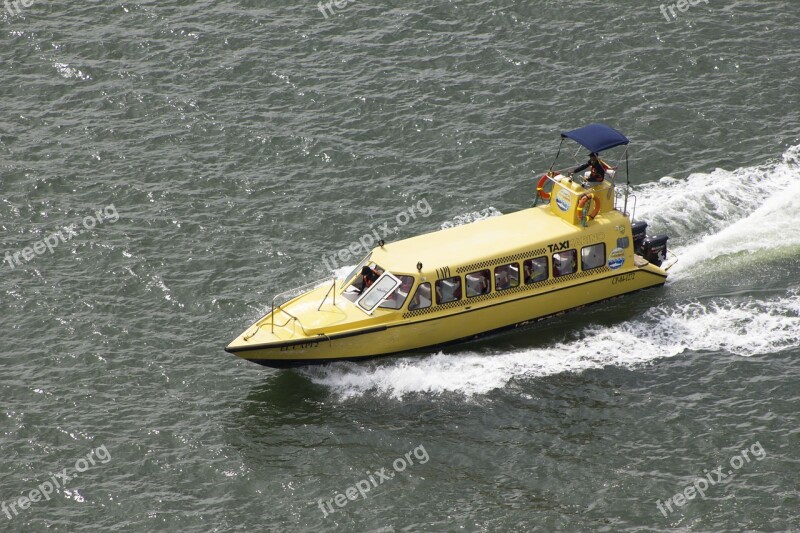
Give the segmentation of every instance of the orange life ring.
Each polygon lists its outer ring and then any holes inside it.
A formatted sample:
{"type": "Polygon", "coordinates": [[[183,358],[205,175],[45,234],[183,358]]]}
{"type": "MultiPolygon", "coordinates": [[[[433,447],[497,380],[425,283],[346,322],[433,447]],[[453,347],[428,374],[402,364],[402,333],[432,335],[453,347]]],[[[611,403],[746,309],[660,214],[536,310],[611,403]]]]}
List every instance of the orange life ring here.
{"type": "Polygon", "coordinates": [[[588,193],[581,197],[578,203],[578,208],[581,212],[581,223],[585,226],[587,222],[594,219],[600,211],[600,199],[596,197],[593,193],[588,193]],[[591,213],[587,213],[586,206],[590,199],[593,201],[594,207],[591,213]]]}
{"type": "Polygon", "coordinates": [[[542,200],[547,201],[550,199],[551,195],[549,191],[544,190],[544,186],[548,180],[560,174],[559,172],[546,172],[540,179],[537,185],[537,194],[542,200]]]}

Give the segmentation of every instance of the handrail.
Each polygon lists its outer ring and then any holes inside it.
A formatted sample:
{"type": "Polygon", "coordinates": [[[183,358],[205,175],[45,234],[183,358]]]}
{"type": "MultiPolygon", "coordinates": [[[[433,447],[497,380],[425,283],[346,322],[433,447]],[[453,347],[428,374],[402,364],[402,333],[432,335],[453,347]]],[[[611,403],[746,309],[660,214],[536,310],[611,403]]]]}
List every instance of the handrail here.
{"type": "MultiPolygon", "coordinates": [[[[324,282],[328,282],[326,278],[320,280],[314,281],[277,294],[273,297],[271,305],[271,318],[272,316],[271,325],[271,330],[274,334],[274,323],[275,301],[280,297],[298,291],[302,291],[301,293],[294,296],[285,302],[278,305],[278,309],[290,316],[294,320],[299,321],[299,319],[284,309],[280,307],[295,297],[299,296],[307,290],[305,289],[315,288],[324,282]]],[[[335,287],[336,278],[334,276],[333,281],[333,287],[335,287]]]]}
{"type": "Polygon", "coordinates": [[[336,280],[335,276],[332,280],[332,285],[321,302],[318,308],[318,311],[320,311],[322,306],[330,293],[333,291],[333,304],[335,307],[335,290],[334,290],[336,286],[336,280]]]}
{"type": "Polygon", "coordinates": [[[626,211],[622,213],[629,217],[633,223],[635,219],[636,206],[638,200],[636,195],[631,192],[631,187],[628,185],[626,185],[624,190],[615,190],[615,209],[619,209],[617,207],[618,200],[621,198],[626,198],[625,205],[627,205],[629,199],[633,199],[633,209],[631,213],[626,211]]]}
{"type": "MultiPolygon", "coordinates": [[[[299,296],[311,289],[315,288],[323,283],[327,282],[328,278],[323,279],[311,282],[305,284],[282,292],[275,295],[271,302],[270,320],[271,332],[274,333],[275,319],[275,311],[280,310],[291,318],[284,323],[277,326],[281,327],[286,326],[291,319],[299,322],[299,319],[281,307],[283,305],[295,297],[299,296]],[[277,307],[274,305],[277,299],[294,293],[292,297],[283,302],[279,303],[277,307]]],[[[265,323],[259,323],[254,331],[249,335],[244,335],[244,340],[247,341],[255,335],[265,323]]],[[[336,283],[336,279],[334,276],[332,285],[325,297],[326,298],[335,287],[336,283]]],[[[301,328],[306,331],[301,322],[301,328]]],[[[335,292],[334,294],[334,306],[335,304],[335,292]]]]}

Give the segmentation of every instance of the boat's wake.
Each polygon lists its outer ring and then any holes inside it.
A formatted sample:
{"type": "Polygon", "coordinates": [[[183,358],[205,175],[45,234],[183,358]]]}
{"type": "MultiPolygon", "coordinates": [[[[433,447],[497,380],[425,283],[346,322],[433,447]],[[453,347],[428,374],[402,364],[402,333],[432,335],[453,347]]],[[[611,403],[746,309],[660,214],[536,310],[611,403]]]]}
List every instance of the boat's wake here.
{"type": "Polygon", "coordinates": [[[325,386],[344,399],[369,393],[399,398],[411,393],[460,393],[468,396],[486,393],[505,386],[513,379],[521,379],[614,366],[631,367],[690,351],[725,351],[743,356],[777,352],[795,347],[800,343],[800,291],[794,290],[787,297],[739,302],[721,299],[709,304],[690,302],[668,309],[654,308],[638,319],[620,323],[609,328],[594,326],[573,333],[570,338],[556,345],[497,354],[466,352],[394,359],[387,364],[379,360],[366,363],[338,363],[300,371],[314,382],[325,386]]]}
{"type": "MultiPolygon", "coordinates": [[[[800,345],[800,291],[793,289],[785,296],[756,300],[734,300],[719,298],[704,302],[696,300],[651,309],[641,317],[609,327],[594,326],[577,331],[558,345],[500,353],[477,353],[472,351],[395,359],[356,364],[340,363],[300,371],[314,382],[328,387],[343,399],[371,393],[399,398],[410,393],[456,393],[472,396],[503,387],[513,380],[605,367],[609,365],[630,367],[692,351],[724,351],[743,356],[778,352],[800,345]]],[[[716,170],[708,174],[695,174],[684,180],[668,178],[639,187],[637,217],[648,221],[655,233],[667,233],[680,260],[671,272],[673,282],[709,275],[698,268],[718,258],[744,253],[764,253],[765,249],[781,249],[800,245],[800,233],[794,229],[793,208],[800,200],[800,145],[789,149],[778,163],[730,171],[716,170]]],[[[474,218],[471,214],[453,224],[469,223],[474,218]]]]}
{"type": "Polygon", "coordinates": [[[636,217],[648,221],[655,232],[670,234],[670,244],[680,260],[670,272],[673,281],[689,276],[696,267],[710,260],[725,256],[800,246],[800,233],[796,230],[794,216],[800,197],[800,145],[788,149],[778,163],[729,171],[719,169],[707,174],[694,174],[683,180],[664,178],[657,182],[638,187],[639,202],[636,217]]]}

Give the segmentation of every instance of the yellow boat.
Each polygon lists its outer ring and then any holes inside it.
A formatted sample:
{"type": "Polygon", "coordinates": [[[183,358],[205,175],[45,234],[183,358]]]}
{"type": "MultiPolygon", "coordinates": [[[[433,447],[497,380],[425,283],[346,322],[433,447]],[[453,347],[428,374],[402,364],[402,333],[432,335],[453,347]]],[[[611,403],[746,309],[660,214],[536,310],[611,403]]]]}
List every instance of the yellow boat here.
{"type": "MultiPolygon", "coordinates": [[[[391,243],[380,242],[347,277],[314,284],[299,295],[282,302],[279,294],[268,313],[225,347],[228,352],[264,366],[282,368],[342,360],[361,360],[368,357],[434,348],[525,325],[555,314],[643,289],[664,285],[668,273],[661,266],[667,253],[666,236],[646,237],[646,222],[633,223],[627,212],[630,186],[627,181],[620,195],[615,193],[614,170],[603,163],[606,174],[603,182],[593,183],[553,170],[556,161],[539,181],[538,197],[547,201],[528,209],[391,243]]],[[[562,140],[571,139],[595,154],[624,144],[627,171],[627,137],[607,125],[594,124],[562,134],[562,140]]]]}

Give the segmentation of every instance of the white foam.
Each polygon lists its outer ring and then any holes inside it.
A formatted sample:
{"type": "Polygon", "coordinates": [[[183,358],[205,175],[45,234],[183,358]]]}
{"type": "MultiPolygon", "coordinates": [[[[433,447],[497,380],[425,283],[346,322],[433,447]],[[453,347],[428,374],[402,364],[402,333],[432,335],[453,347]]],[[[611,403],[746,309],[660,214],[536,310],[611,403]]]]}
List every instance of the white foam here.
{"type": "Polygon", "coordinates": [[[794,218],[800,199],[800,144],[787,150],[778,163],[729,171],[718,169],[708,174],[694,174],[683,180],[666,177],[657,182],[643,185],[637,191],[639,202],[636,215],[637,219],[647,220],[651,227],[650,233],[664,233],[670,236],[673,252],[679,257],[679,261],[671,272],[676,279],[684,276],[686,271],[707,260],[738,253],[780,248],[800,245],[800,232],[794,231],[794,218]]]}
{"type": "Polygon", "coordinates": [[[91,76],[84,73],[78,69],[74,68],[69,65],[65,63],[54,62],[54,66],[60,75],[65,78],[75,78],[83,80],[91,80],[91,76]]]}
{"type": "Polygon", "coordinates": [[[507,385],[512,379],[529,378],[612,366],[631,367],[662,358],[674,357],[688,351],[725,351],[742,356],[777,352],[795,347],[800,343],[800,291],[794,290],[786,297],[763,300],[732,301],[727,299],[718,299],[710,303],[690,302],[666,309],[654,308],[639,319],[626,322],[607,328],[595,326],[574,333],[572,338],[560,344],[500,354],[482,354],[466,351],[461,353],[402,358],[368,363],[338,363],[300,371],[314,382],[328,387],[341,398],[348,398],[370,394],[384,395],[400,399],[405,395],[415,393],[438,394],[452,392],[470,396],[484,394],[507,385]]]}
{"type": "Polygon", "coordinates": [[[333,270],[333,276],[338,280],[344,280],[347,275],[350,274],[357,265],[353,264],[354,265],[348,265],[337,268],[333,270]]]}

